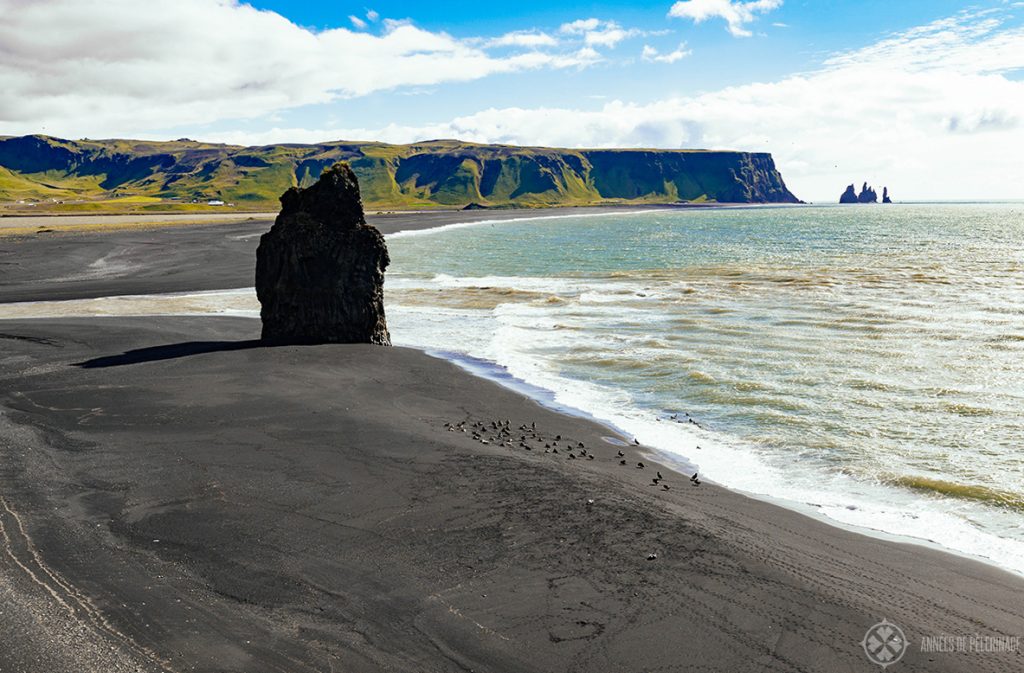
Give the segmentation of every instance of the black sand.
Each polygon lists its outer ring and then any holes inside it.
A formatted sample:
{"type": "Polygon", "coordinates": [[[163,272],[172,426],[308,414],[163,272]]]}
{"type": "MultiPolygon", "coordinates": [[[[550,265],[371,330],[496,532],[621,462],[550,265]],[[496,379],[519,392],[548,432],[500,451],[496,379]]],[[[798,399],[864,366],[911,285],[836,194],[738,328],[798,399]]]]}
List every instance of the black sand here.
{"type": "MultiPolygon", "coordinates": [[[[631,446],[622,467],[606,428],[557,413],[442,361],[409,349],[341,346],[262,348],[257,321],[226,318],[97,319],[0,321],[0,673],[111,671],[789,671],[856,672],[881,670],[866,659],[859,640],[882,617],[903,627],[913,645],[892,671],[1024,671],[1022,654],[921,653],[921,637],[943,635],[1021,636],[1024,628],[1021,578],[977,562],[925,548],[862,536],[705,483],[697,488],[631,446]],[[485,445],[446,423],[484,423],[485,445]],[[509,419],[512,446],[500,444],[491,422],[509,419]],[[580,442],[597,458],[569,458],[566,449],[580,442]],[[669,492],[650,485],[656,469],[668,477],[669,492]],[[535,423],[541,439],[517,428],[535,423]],[[559,434],[558,454],[543,452],[559,434]]],[[[206,278],[162,258],[126,278],[84,282],[77,291],[116,286],[133,293],[153,292],[165,275],[179,291],[206,278]]],[[[60,266],[22,247],[23,279],[0,288],[0,301],[31,290],[30,269],[60,266]]],[[[178,260],[222,244],[193,228],[178,260]]]]}

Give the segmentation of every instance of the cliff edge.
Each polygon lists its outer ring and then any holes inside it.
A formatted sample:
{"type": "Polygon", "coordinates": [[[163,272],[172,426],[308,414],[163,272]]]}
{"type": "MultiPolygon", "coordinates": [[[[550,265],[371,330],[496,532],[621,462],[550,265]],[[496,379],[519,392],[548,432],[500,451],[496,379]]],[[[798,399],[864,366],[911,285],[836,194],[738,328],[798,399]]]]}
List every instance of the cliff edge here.
{"type": "Polygon", "coordinates": [[[278,195],[292,187],[306,187],[316,182],[322,171],[340,161],[348,162],[359,181],[365,206],[376,209],[459,208],[474,204],[485,207],[532,207],[632,203],[722,202],[735,203],[799,203],[799,199],[789,191],[770,154],[749,152],[637,149],[567,149],[473,144],[448,139],[403,145],[366,142],[335,142],[312,145],[287,144],[252,147],[211,144],[184,139],[166,142],[122,140],[65,140],[43,136],[0,137],[0,201],[64,201],[69,210],[75,204],[134,199],[140,210],[165,208],[169,204],[200,207],[212,201],[253,209],[275,205],[278,195]]]}

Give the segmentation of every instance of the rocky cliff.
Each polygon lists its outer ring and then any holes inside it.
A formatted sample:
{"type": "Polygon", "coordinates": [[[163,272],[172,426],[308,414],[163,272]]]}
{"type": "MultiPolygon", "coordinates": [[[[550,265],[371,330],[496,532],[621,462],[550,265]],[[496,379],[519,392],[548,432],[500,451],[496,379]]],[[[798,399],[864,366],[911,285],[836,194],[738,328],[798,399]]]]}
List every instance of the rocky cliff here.
{"type": "Polygon", "coordinates": [[[769,153],[691,150],[581,150],[472,144],[455,141],[434,141],[405,145],[341,142],[312,145],[228,146],[191,141],[153,142],[123,140],[71,141],[41,136],[0,138],[0,201],[20,199],[61,199],[67,204],[133,200],[143,210],[217,199],[248,208],[266,207],[288,188],[308,186],[317,180],[323,169],[341,160],[349,162],[360,182],[364,204],[375,209],[482,206],[489,207],[527,207],[616,203],[669,203],[691,201],[795,203],[799,200],[788,190],[769,153]]]}
{"type": "Polygon", "coordinates": [[[280,199],[282,208],[271,230],[262,236],[257,251],[255,286],[261,306],[262,339],[275,344],[349,343],[390,344],[383,303],[384,272],[389,262],[385,241],[379,231],[365,222],[357,178],[347,164],[339,163],[324,171],[319,181],[307,188],[289,188],[280,199]]]}

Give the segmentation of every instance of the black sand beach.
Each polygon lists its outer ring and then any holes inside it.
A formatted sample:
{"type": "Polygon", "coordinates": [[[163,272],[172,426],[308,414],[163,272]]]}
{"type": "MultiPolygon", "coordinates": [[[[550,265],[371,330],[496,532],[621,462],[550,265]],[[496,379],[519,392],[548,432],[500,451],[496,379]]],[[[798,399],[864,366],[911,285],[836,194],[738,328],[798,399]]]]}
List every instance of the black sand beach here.
{"type": "MultiPolygon", "coordinates": [[[[236,318],[0,320],[0,614],[0,672],[73,671],[877,671],[859,644],[869,627],[885,618],[903,627],[912,644],[893,671],[1018,671],[1024,669],[1021,653],[928,653],[918,647],[925,636],[1021,636],[1024,626],[1021,578],[977,562],[925,548],[859,535],[707,483],[695,487],[637,448],[609,444],[607,427],[561,414],[440,360],[410,349],[362,346],[260,347],[258,321],[236,318]],[[487,445],[445,424],[483,423],[487,445]],[[511,446],[503,445],[491,423],[509,421],[511,446]],[[667,477],[668,492],[650,483],[657,470],[667,477]],[[518,428],[535,424],[540,438],[518,428]]],[[[2,241],[0,302],[240,287],[251,283],[253,250],[268,221],[243,224],[2,241]],[[126,250],[127,269],[76,278],[115,250],[126,250]]]]}

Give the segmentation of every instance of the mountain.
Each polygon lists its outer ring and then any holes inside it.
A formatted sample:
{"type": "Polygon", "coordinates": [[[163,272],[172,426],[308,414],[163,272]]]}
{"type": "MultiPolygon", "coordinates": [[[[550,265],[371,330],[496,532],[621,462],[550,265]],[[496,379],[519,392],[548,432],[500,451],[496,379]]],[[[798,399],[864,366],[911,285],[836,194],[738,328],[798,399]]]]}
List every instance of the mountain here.
{"type": "Polygon", "coordinates": [[[798,199],[788,190],[770,154],[725,151],[624,149],[583,150],[475,144],[443,139],[400,146],[374,142],[332,142],[313,145],[288,144],[248,147],[205,143],[184,139],[166,142],[123,140],[68,140],[36,135],[20,137],[0,137],[0,201],[45,201],[47,207],[62,210],[106,210],[114,207],[138,210],[194,209],[219,199],[245,209],[278,209],[277,199],[288,187],[312,185],[325,168],[340,160],[348,161],[358,177],[365,206],[372,209],[479,207],[528,207],[622,203],[728,202],[737,203],[798,203],[798,199]]]}

